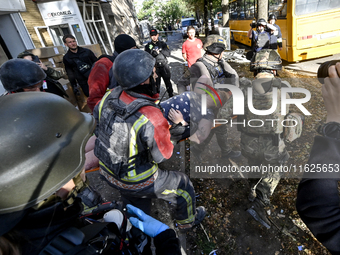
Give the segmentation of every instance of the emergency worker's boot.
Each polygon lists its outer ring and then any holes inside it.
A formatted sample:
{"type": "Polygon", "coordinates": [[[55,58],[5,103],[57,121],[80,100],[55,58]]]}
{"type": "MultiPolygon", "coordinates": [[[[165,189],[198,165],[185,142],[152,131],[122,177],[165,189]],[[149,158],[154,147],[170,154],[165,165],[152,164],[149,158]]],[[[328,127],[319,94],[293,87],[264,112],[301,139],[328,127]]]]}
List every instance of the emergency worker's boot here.
{"type": "Polygon", "coordinates": [[[247,211],[252,217],[262,225],[268,229],[270,229],[271,225],[271,224],[268,218],[267,219],[267,214],[265,210],[265,205],[257,196],[252,203],[250,207],[247,211]]]}
{"type": "Polygon", "coordinates": [[[206,209],[202,206],[200,206],[196,208],[196,211],[195,218],[194,222],[186,224],[178,224],[178,228],[182,231],[186,231],[190,229],[195,226],[199,225],[203,220],[204,219],[206,214],[206,209]]]}

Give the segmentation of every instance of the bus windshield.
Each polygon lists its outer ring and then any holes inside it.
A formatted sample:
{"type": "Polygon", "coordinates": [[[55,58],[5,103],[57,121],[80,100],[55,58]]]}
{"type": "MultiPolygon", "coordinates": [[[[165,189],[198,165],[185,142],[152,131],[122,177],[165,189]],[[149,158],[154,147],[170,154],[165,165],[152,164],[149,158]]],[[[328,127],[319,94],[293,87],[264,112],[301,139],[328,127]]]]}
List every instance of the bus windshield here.
{"type": "Polygon", "coordinates": [[[330,10],[336,8],[340,8],[340,1],[338,0],[296,0],[295,13],[297,15],[303,15],[310,14],[322,11],[330,10]]]}

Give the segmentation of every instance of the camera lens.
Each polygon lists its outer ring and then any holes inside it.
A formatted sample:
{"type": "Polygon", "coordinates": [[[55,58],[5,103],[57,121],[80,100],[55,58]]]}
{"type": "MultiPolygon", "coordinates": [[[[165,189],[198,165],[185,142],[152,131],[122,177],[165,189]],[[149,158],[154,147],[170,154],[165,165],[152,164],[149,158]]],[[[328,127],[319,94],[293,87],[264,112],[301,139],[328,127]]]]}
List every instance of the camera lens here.
{"type": "Polygon", "coordinates": [[[328,68],[333,65],[334,65],[338,62],[340,61],[338,60],[333,60],[329,61],[322,63],[318,69],[317,73],[317,77],[319,81],[319,82],[323,84],[324,82],[324,78],[328,77],[329,76],[328,72],[328,68]]]}

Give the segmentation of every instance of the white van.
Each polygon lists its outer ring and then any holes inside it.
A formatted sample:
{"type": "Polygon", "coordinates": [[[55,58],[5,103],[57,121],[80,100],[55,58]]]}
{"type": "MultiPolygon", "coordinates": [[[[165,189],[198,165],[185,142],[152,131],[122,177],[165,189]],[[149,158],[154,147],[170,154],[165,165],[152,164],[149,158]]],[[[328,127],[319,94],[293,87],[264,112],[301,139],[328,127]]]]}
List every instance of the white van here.
{"type": "Polygon", "coordinates": [[[187,37],[187,27],[191,25],[192,26],[194,27],[196,32],[196,36],[200,36],[199,35],[200,28],[199,30],[198,25],[195,19],[196,18],[190,17],[192,18],[185,18],[181,19],[181,28],[182,26],[181,30],[182,36],[183,38],[187,37]]]}

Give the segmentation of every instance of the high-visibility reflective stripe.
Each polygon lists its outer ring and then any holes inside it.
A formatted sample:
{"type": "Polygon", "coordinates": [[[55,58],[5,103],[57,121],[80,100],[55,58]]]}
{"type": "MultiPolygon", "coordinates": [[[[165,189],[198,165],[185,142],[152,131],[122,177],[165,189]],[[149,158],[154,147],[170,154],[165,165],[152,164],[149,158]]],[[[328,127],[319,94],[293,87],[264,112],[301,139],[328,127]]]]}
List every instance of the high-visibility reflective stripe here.
{"type": "MultiPolygon", "coordinates": [[[[135,122],[130,130],[130,138],[129,153],[129,157],[132,157],[138,154],[137,137],[136,135],[142,126],[148,122],[148,119],[143,115],[141,115],[135,122]]],[[[129,168],[133,168],[134,170],[128,172],[126,176],[121,179],[127,182],[138,182],[149,177],[154,174],[157,170],[159,165],[155,164],[154,163],[153,167],[142,173],[138,175],[135,169],[135,165],[134,163],[129,165],[129,168]]],[[[99,108],[99,121],[100,119],[101,113],[104,102],[106,98],[112,91],[111,89],[111,91],[106,93],[100,103],[99,108]]],[[[110,173],[113,175],[115,175],[112,171],[101,162],[98,163],[103,167],[110,173]]],[[[136,159],[133,158],[129,160],[129,164],[130,163],[136,159]]]]}
{"type": "MultiPolygon", "coordinates": [[[[141,127],[148,122],[148,119],[143,115],[141,115],[135,122],[132,127],[130,131],[130,138],[129,153],[129,157],[132,157],[138,154],[137,138],[137,134],[141,127]]],[[[137,171],[133,170],[129,172],[128,171],[128,176],[131,177],[136,176],[136,172],[137,171]]],[[[130,159],[129,162],[130,163],[135,160],[134,158],[132,159],[130,159]]],[[[135,169],[135,164],[131,164],[135,169]]]]}
{"type": "MultiPolygon", "coordinates": [[[[131,177],[126,176],[121,180],[128,182],[138,182],[144,179],[146,179],[154,174],[158,169],[158,165],[156,164],[154,164],[151,168],[145,171],[138,175],[131,177]]],[[[114,176],[116,176],[109,168],[105,166],[105,164],[100,161],[99,164],[106,170],[111,174],[114,176]]]]}
{"type": "Polygon", "coordinates": [[[99,120],[100,122],[102,108],[105,100],[106,100],[107,96],[112,92],[112,90],[108,92],[107,92],[102,99],[99,106],[99,118],[98,116],[99,120]]]}
{"type": "Polygon", "coordinates": [[[187,191],[180,189],[176,189],[178,190],[165,190],[161,193],[165,195],[171,194],[175,194],[182,197],[186,200],[187,204],[187,208],[188,218],[184,220],[177,221],[177,223],[182,224],[192,223],[194,221],[195,217],[194,213],[193,215],[192,201],[191,197],[187,191]]]}

